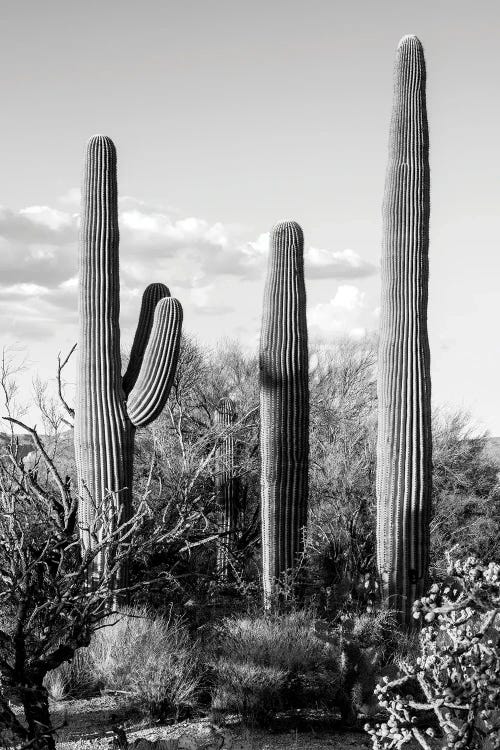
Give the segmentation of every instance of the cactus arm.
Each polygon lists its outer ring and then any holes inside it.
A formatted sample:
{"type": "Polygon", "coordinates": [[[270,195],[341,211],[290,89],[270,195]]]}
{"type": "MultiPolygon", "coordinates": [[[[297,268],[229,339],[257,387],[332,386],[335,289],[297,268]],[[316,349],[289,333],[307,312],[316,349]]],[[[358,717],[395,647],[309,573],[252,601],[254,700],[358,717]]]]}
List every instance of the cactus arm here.
{"type": "Polygon", "coordinates": [[[142,365],[136,382],[129,396],[127,403],[128,416],[134,427],[143,427],[150,423],[159,415],[167,400],[176,370],[180,344],[183,313],[181,305],[177,300],[169,297],[165,297],[158,302],[155,311],[152,329],[144,355],[142,365]]]}
{"type": "Polygon", "coordinates": [[[377,559],[383,594],[389,606],[396,609],[402,622],[409,624],[413,600],[423,595],[426,586],[429,552],[429,527],[431,504],[431,413],[430,358],[427,328],[428,260],[430,195],[429,146],[425,94],[426,71],[422,45],[415,36],[407,36],[400,41],[396,56],[393,105],[383,215],[382,276],[382,298],[378,380],[379,424],[377,448],[377,559]]]}
{"type": "Polygon", "coordinates": [[[153,324],[155,308],[160,299],[170,296],[170,291],[166,285],[159,283],[152,283],[146,288],[143,294],[139,319],[131,351],[129,363],[123,379],[123,389],[126,397],[128,397],[137,380],[153,324]]]}
{"type": "Polygon", "coordinates": [[[300,226],[294,222],[283,222],[274,227],[271,236],[268,273],[265,290],[260,349],[261,475],[261,502],[264,600],[268,606],[277,580],[282,574],[293,569],[303,548],[303,538],[307,517],[309,430],[309,403],[306,301],[303,262],[303,235],[300,226]]]}

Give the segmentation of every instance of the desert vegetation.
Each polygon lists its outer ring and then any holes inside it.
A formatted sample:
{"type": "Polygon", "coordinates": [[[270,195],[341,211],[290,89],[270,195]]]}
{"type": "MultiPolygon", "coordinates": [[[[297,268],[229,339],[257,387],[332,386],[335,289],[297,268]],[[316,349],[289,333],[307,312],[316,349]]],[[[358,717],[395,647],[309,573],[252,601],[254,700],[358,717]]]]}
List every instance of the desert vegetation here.
{"type": "MultiPolygon", "coordinates": [[[[75,405],[66,396],[63,361],[57,368],[59,404],[51,401],[42,383],[35,392],[45,427],[43,434],[23,422],[15,399],[16,371],[4,353],[0,378],[7,421],[0,456],[0,737],[5,746],[55,750],[59,727],[53,722],[54,706],[105,694],[122,713],[122,723],[114,721],[115,746],[126,747],[131,717],[149,727],[209,718],[212,727],[333,727],[358,731],[377,748],[401,747],[409,741],[424,747],[500,748],[500,640],[499,629],[500,463],[486,435],[477,436],[466,413],[431,410],[429,348],[427,336],[429,177],[424,55],[417,37],[403,37],[396,54],[395,91],[384,207],[381,326],[379,336],[308,341],[302,228],[294,221],[279,222],[272,230],[259,353],[225,340],[214,351],[182,330],[182,308],[162,282],[147,286],[131,353],[120,352],[116,151],[110,138],[95,135],[86,146],[80,248],[78,372],[75,405]]],[[[232,734],[214,732],[212,747],[230,747],[232,734]]],[[[169,748],[196,747],[172,738],[169,748]]]]}

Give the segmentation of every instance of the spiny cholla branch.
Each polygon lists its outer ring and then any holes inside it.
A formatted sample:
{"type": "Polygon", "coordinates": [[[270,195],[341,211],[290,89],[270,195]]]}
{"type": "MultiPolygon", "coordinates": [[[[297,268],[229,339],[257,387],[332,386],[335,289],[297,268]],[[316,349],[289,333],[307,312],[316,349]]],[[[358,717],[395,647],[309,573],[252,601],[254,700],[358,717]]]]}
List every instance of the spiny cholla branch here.
{"type": "Polygon", "coordinates": [[[403,676],[391,681],[387,678],[376,690],[380,704],[389,714],[388,721],[366,728],[372,736],[374,749],[400,747],[415,738],[425,750],[430,748],[424,735],[434,736],[433,723],[437,720],[448,746],[460,750],[478,750],[485,747],[498,747],[500,742],[500,717],[498,711],[500,704],[500,565],[494,562],[484,566],[472,557],[463,562],[454,562],[450,568],[451,579],[445,584],[432,586],[427,596],[415,602],[414,617],[423,619],[425,624],[420,635],[420,655],[414,663],[406,661],[402,664],[403,676]],[[427,726],[425,733],[420,732],[417,726],[421,713],[427,726]]]}

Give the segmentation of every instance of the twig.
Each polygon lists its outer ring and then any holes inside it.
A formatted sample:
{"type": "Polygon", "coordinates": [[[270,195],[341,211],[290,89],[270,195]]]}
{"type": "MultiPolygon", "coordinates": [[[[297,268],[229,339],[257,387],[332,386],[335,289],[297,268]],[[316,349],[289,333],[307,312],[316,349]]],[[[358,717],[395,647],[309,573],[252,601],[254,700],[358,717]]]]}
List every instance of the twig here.
{"type": "Polygon", "coordinates": [[[36,430],[30,427],[24,423],[12,417],[4,416],[5,420],[18,426],[27,431],[31,436],[35,445],[40,451],[57,485],[62,497],[66,502],[67,498],[67,488],[62,479],[52,460],[45,449],[36,430]]]}
{"type": "MultiPolygon", "coordinates": [[[[69,360],[74,352],[77,346],[76,342],[62,363],[61,362],[61,356],[59,352],[58,357],[58,369],[57,373],[58,393],[61,402],[66,411],[73,420],[75,416],[75,410],[71,408],[65,399],[63,394],[62,379],[62,371],[67,364],[69,360]]],[[[70,424],[69,423],[64,420],[66,424],[70,424]]]]}

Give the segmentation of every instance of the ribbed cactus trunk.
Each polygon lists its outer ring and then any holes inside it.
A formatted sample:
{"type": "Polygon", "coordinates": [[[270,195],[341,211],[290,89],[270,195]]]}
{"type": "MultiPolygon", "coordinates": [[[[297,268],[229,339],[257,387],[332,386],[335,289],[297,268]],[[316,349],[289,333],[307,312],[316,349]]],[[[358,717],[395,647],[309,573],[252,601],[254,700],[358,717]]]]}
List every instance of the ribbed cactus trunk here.
{"type": "MultiPolygon", "coordinates": [[[[166,286],[159,284],[150,285],[144,293],[140,324],[128,369],[122,386],[119,320],[119,239],[115,148],[111,140],[103,136],[94,136],[87,145],[83,187],[80,244],[80,284],[79,307],[80,325],[78,347],[77,387],[75,417],[75,447],[79,492],[79,527],[84,548],[94,547],[100,543],[103,527],[101,515],[104,502],[110,506],[111,522],[115,526],[130,520],[133,464],[133,446],[135,429],[148,423],[158,415],[167,399],[177,362],[182,320],[182,309],[178,301],[170,298],[166,286]]],[[[93,572],[94,579],[101,577],[106,556],[99,554],[93,572]]],[[[127,570],[123,566],[115,583],[118,588],[127,585],[127,570]]]]}
{"type": "Polygon", "coordinates": [[[215,421],[224,431],[221,441],[216,454],[216,473],[215,480],[219,517],[218,529],[221,534],[217,547],[217,571],[221,581],[228,581],[230,577],[231,566],[230,562],[233,552],[239,512],[238,479],[235,475],[235,449],[232,428],[237,416],[234,402],[229,398],[222,398],[215,412],[215,421]]]}
{"type": "Polygon", "coordinates": [[[296,222],[283,222],[275,226],[271,234],[268,274],[265,288],[260,348],[261,480],[262,542],[264,603],[268,608],[276,591],[276,582],[286,573],[293,571],[302,552],[307,518],[308,481],[309,424],[308,344],[307,339],[306,304],[303,259],[303,232],[296,222]]]}
{"type": "Polygon", "coordinates": [[[397,52],[395,68],[394,97],[383,213],[382,284],[378,380],[379,418],[377,456],[377,559],[383,594],[386,604],[397,611],[400,622],[410,625],[412,603],[425,592],[428,570],[431,499],[431,404],[430,359],[427,328],[429,221],[430,201],[429,145],[425,95],[426,73],[422,45],[415,36],[407,36],[401,40],[397,52]]]}

